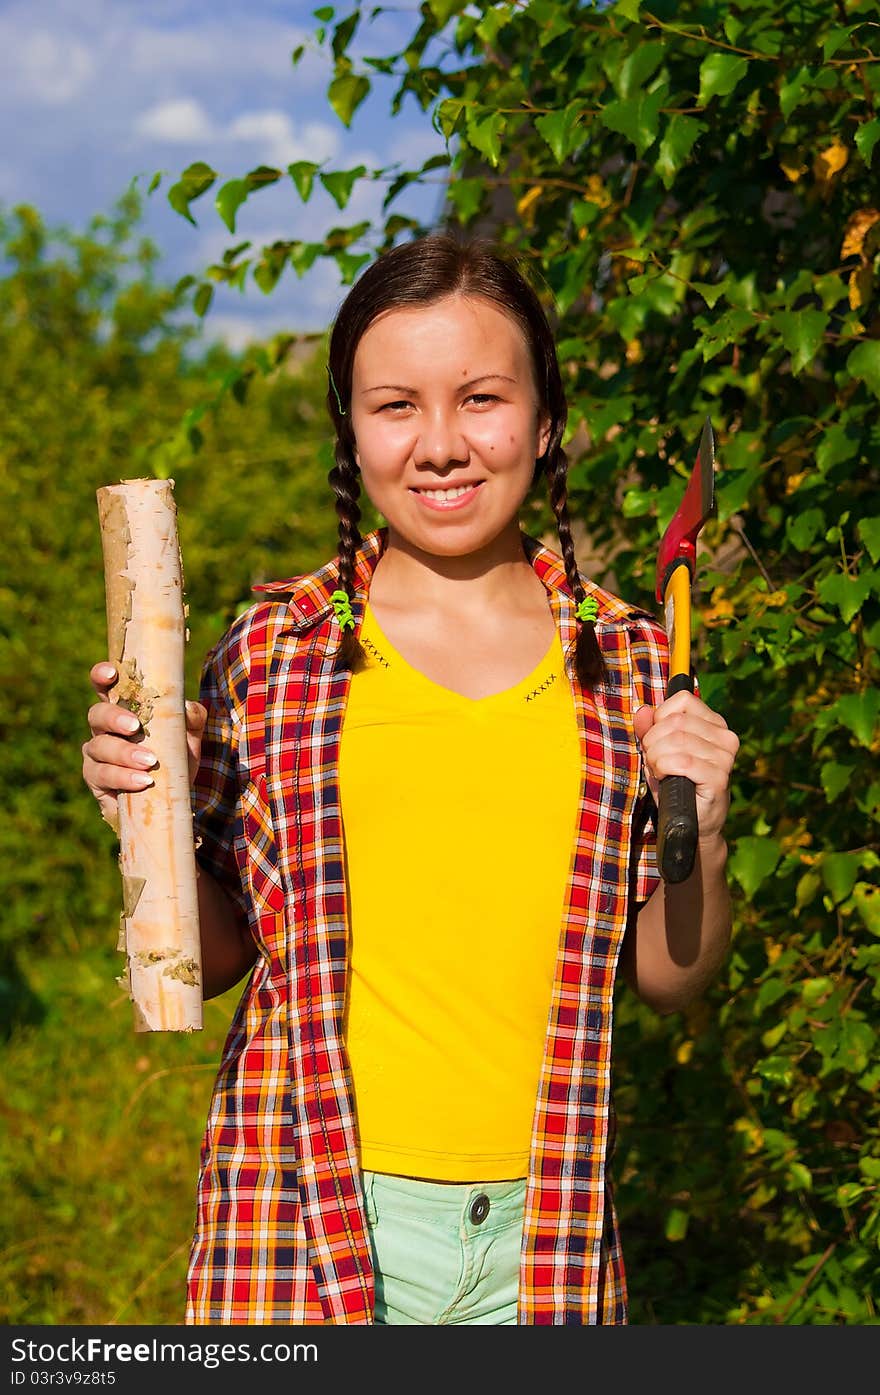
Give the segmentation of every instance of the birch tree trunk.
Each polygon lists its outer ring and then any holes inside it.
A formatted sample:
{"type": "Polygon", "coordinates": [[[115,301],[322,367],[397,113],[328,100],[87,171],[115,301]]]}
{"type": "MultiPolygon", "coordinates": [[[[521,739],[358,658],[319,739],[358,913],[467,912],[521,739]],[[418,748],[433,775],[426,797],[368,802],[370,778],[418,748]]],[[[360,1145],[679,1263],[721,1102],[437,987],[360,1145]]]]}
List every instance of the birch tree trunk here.
{"type": "Polygon", "coordinates": [[[119,980],[133,1001],[135,1030],[191,1032],[202,1028],[202,984],[195,857],[185,720],[184,655],[187,632],[173,480],[147,478],[98,488],[97,495],[104,563],[109,656],[121,676],[110,697],[136,714],[159,764],[150,771],[155,783],[146,790],[118,795],[123,906],[118,947],[126,953],[126,970],[119,980]]]}

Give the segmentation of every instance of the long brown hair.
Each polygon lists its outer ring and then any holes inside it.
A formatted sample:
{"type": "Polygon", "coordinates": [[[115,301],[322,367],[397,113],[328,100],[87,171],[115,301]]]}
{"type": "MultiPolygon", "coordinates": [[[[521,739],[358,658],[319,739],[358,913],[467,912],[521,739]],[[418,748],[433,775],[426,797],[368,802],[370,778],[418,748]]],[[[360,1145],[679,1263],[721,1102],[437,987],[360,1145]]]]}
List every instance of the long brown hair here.
{"type": "MultiPolygon", "coordinates": [[[[340,588],[353,595],[355,554],[361,542],[359,497],[360,485],[350,407],[353,363],[357,345],[368,327],[383,311],[431,303],[453,293],[491,300],[520,326],[529,349],[540,408],[550,417],[551,427],[547,450],[536,461],[533,483],[544,473],[548,482],[550,502],[555,515],[566,576],[577,604],[586,596],[576,562],[567,502],[567,456],[561,445],[567,418],[567,407],[552,329],[539,299],[515,257],[482,236],[463,241],[447,233],[433,233],[399,245],[380,256],[364,270],[340,306],[332,327],[329,347],[327,407],[336,433],[335,464],[328,477],[335,494],[339,526],[340,588]]],[[[591,687],[604,676],[604,665],[592,623],[578,622],[574,661],[577,675],[583,687],[591,687]]],[[[361,656],[360,645],[351,628],[344,628],[338,663],[355,668],[361,656]]]]}

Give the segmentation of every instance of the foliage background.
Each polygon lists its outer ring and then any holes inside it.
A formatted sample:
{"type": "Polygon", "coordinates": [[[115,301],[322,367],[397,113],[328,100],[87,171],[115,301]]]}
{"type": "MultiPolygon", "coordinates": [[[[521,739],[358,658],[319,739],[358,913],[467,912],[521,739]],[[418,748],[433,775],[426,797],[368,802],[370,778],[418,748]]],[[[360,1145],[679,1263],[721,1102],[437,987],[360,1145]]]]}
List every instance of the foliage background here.
{"type": "MultiPolygon", "coordinates": [[[[132,1038],[125,1000],[113,998],[116,849],[79,785],[79,751],[91,658],[103,652],[103,597],[93,489],[115,476],[174,473],[193,630],[192,665],[246,599],[254,579],[306,569],[333,551],[321,346],[281,340],[244,360],[194,350],[182,325],[208,312],[213,285],[255,283],[268,295],[278,280],[332,255],[349,281],[374,252],[422,228],[394,213],[394,198],[413,179],[448,179],[448,221],[466,231],[491,230],[523,260],[556,323],[570,399],[571,496],[584,562],[599,580],[651,608],[656,541],[681,496],[704,417],[716,429],[718,512],[702,538],[693,646],[703,694],[742,737],[729,820],[736,931],[727,967],[703,1000],[685,1013],[659,1019],[622,993],[615,1042],[620,1139],[614,1164],[635,1323],[875,1324],[880,1219],[877,1114],[878,887],[877,666],[880,523],[876,506],[880,332],[876,285],[880,236],[876,167],[880,48],[875,6],[841,0],[782,11],[768,2],[589,6],[569,0],[472,6],[428,0],[402,53],[369,58],[353,43],[366,12],[319,10],[315,40],[334,56],[328,102],[347,125],[375,81],[432,111],[450,152],[411,172],[308,166],[222,174],[196,163],[163,192],[191,219],[210,189],[231,248],[200,282],[168,290],[152,284],[150,249],[137,247],[133,202],[82,237],[48,238],[32,210],[7,218],[0,323],[4,356],[2,466],[8,497],[3,653],[6,752],[2,938],[7,1011],[6,1138],[0,1157],[9,1240],[0,1271],[8,1321],[177,1321],[201,1125],[229,1002],[219,999],[198,1042],[132,1038]],[[320,243],[235,244],[235,213],[245,199],[284,179],[307,201],[317,178],[344,209],[360,178],[387,180],[385,226],[341,225],[320,243]]],[[[537,496],[525,521],[532,532],[549,527],[549,512],[537,496]]]]}

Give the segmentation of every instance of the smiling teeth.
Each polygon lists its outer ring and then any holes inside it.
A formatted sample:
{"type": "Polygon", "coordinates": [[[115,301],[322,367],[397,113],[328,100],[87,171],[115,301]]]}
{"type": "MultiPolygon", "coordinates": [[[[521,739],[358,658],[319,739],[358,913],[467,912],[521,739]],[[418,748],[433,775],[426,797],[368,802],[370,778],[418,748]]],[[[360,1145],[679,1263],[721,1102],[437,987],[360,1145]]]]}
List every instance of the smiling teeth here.
{"type": "Polygon", "coordinates": [[[459,487],[442,490],[424,490],[418,491],[426,497],[441,501],[446,501],[455,499],[470,491],[475,486],[459,486],[459,487]]]}

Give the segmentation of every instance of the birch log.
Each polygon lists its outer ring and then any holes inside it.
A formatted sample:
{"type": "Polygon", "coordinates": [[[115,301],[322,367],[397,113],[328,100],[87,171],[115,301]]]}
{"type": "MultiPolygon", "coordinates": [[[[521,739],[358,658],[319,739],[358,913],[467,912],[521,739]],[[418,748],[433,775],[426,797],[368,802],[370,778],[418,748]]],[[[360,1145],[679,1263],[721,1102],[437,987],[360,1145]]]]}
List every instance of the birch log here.
{"type": "Polygon", "coordinates": [[[133,1001],[135,1030],[191,1032],[202,1028],[202,984],[195,857],[186,735],[184,680],[186,612],[173,480],[134,479],[97,489],[104,566],[109,656],[121,675],[109,698],[136,714],[158,763],[151,771],[155,784],[142,791],[118,795],[123,910],[118,948],[126,952],[126,970],[119,980],[133,1001]]]}

